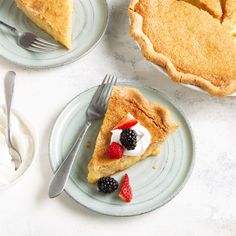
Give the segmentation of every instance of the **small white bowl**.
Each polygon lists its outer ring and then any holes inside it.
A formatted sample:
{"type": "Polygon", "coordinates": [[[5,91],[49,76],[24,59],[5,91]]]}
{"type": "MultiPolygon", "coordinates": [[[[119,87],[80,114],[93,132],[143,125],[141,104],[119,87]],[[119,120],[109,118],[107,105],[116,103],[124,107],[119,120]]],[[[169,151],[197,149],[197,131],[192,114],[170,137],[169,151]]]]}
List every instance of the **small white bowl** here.
{"type": "MultiPolygon", "coordinates": [[[[13,109],[12,108],[12,113],[26,126],[29,131],[31,135],[34,146],[34,149],[31,156],[29,160],[27,160],[27,164],[18,177],[8,184],[1,187],[0,185],[0,191],[3,191],[14,185],[26,175],[26,173],[28,173],[30,168],[34,162],[38,152],[38,138],[37,136],[34,128],[29,120],[25,118],[25,116],[20,112],[13,109]]],[[[0,109],[4,109],[4,106],[0,106],[0,109]]]]}

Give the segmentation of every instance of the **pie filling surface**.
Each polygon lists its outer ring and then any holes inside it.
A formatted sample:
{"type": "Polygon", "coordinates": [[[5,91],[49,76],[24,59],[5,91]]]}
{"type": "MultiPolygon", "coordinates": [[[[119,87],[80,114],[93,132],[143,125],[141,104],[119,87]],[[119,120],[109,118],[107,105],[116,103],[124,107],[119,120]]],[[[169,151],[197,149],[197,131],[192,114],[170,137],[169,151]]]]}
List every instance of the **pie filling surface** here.
{"type": "Polygon", "coordinates": [[[236,1],[234,0],[169,0],[134,0],[130,3],[129,10],[129,14],[131,21],[130,31],[132,36],[138,42],[145,57],[152,62],[165,67],[171,78],[175,81],[199,86],[214,95],[223,96],[230,94],[236,91],[236,40],[235,36],[236,20],[236,1]]]}

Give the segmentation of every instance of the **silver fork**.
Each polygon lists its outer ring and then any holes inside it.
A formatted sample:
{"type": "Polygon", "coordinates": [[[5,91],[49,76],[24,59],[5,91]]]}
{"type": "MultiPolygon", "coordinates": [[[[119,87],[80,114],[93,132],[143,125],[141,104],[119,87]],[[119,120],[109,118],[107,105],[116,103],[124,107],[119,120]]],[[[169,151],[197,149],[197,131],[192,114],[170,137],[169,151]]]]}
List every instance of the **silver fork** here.
{"type": "Polygon", "coordinates": [[[45,53],[59,49],[61,47],[59,44],[55,44],[47,41],[41,38],[39,38],[34,34],[30,32],[22,32],[11,26],[5,23],[0,20],[0,24],[11,30],[17,37],[17,42],[19,46],[27,50],[34,52],[41,53],[45,53]]]}
{"type": "Polygon", "coordinates": [[[108,102],[113,87],[117,81],[116,76],[106,75],[101,85],[97,89],[87,109],[86,114],[86,123],[79,135],[75,143],[65,159],[60,166],[56,172],[55,175],[50,184],[49,191],[49,197],[52,198],[56,197],[61,194],[64,189],[70,173],[72,167],[75,159],[77,155],[83,139],[88,129],[91,125],[93,121],[100,119],[103,117],[106,111],[108,102]]]}

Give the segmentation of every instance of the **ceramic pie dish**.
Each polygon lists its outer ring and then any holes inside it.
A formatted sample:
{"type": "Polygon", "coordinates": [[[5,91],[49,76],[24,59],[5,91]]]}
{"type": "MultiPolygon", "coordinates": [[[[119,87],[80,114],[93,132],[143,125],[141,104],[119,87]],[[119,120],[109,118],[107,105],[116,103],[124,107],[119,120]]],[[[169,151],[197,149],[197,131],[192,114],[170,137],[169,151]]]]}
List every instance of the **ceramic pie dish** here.
{"type": "MultiPolygon", "coordinates": [[[[203,93],[208,93],[200,87],[192,85],[186,84],[182,84],[183,86],[195,91],[203,93]]],[[[156,65],[152,63],[151,63],[154,67],[169,79],[171,79],[166,70],[162,67],[158,65],[156,65]]],[[[226,96],[231,97],[232,95],[232,97],[236,96],[236,92],[233,93],[229,95],[226,96]]]]}

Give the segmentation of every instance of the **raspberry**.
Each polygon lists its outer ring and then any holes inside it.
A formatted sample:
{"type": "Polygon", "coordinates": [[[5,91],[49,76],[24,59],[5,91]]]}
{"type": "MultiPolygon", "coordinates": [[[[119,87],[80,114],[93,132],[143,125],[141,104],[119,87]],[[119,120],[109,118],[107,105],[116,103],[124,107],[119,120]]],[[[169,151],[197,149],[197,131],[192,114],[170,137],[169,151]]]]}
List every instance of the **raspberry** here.
{"type": "Polygon", "coordinates": [[[108,147],[107,151],[107,155],[110,157],[114,159],[119,159],[123,156],[124,150],[124,148],[122,146],[115,142],[111,142],[113,143],[108,147]]]}

